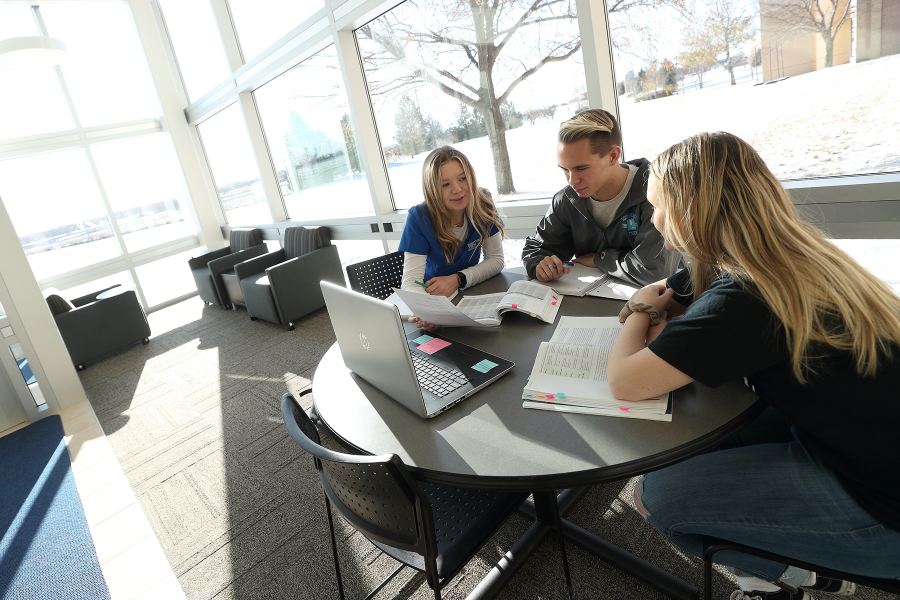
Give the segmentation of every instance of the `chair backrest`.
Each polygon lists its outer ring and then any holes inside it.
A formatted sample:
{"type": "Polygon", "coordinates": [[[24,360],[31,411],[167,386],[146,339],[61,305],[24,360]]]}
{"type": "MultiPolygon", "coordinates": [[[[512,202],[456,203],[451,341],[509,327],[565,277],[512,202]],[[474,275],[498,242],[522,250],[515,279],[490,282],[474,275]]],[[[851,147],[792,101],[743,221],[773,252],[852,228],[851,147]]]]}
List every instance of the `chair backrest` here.
{"type": "Polygon", "coordinates": [[[401,284],[403,271],[403,252],[395,252],[352,265],[346,267],[349,282],[352,290],[383,300],[392,294],[394,288],[399,288],[401,284]]]}
{"type": "Polygon", "coordinates": [[[70,302],[61,296],[55,288],[48,288],[42,292],[51,312],[54,317],[72,310],[74,307],[70,302]]]}
{"type": "Polygon", "coordinates": [[[291,438],[305,451],[313,456],[326,494],[335,507],[350,524],[369,538],[394,547],[424,554],[426,545],[423,533],[424,523],[433,524],[429,499],[414,481],[403,463],[396,455],[366,456],[344,454],[322,447],[314,425],[290,393],[282,396],[282,412],[285,424],[291,438]]]}
{"type": "Polygon", "coordinates": [[[263,243],[263,237],[262,230],[256,228],[252,229],[235,229],[231,230],[229,238],[229,244],[232,253],[244,250],[263,243]]]}
{"type": "Polygon", "coordinates": [[[330,245],[330,232],[328,228],[323,226],[317,226],[313,227],[291,227],[284,230],[284,242],[283,247],[285,254],[285,259],[289,260],[307,254],[311,252],[330,245]]]}

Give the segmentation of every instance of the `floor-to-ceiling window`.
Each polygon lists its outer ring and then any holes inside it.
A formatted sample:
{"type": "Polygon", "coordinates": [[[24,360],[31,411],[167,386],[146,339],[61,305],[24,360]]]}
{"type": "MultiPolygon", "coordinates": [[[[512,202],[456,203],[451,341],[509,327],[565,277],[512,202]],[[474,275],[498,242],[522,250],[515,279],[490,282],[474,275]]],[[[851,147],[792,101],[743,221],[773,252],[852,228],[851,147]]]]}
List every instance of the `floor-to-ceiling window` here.
{"type": "Polygon", "coordinates": [[[200,245],[181,169],[160,119],[160,105],[127,1],[49,3],[39,7],[17,4],[0,6],[0,38],[48,35],[65,41],[69,56],[60,66],[25,70],[0,69],[0,195],[26,253],[34,275],[42,287],[57,287],[70,298],[116,283],[134,286],[148,309],[192,292],[160,277],[152,281],[139,275],[141,269],[200,245]]]}

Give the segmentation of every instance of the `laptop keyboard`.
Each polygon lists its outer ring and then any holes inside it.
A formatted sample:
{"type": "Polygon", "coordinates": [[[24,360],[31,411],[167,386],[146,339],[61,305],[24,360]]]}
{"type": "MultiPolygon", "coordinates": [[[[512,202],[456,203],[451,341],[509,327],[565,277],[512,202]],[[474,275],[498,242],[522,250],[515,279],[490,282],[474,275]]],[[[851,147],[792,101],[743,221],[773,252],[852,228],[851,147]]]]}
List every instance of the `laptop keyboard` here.
{"type": "Polygon", "coordinates": [[[439,367],[426,358],[415,352],[410,352],[420,386],[437,397],[443,397],[466,384],[469,380],[462,372],[455,368],[450,370],[439,367]]]}

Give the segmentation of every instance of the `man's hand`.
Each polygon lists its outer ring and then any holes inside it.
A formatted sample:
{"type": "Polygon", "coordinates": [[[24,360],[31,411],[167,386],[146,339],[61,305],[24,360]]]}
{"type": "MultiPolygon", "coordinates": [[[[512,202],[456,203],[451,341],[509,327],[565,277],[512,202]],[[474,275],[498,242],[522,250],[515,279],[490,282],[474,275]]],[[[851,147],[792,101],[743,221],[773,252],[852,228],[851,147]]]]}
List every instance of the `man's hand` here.
{"type": "Polygon", "coordinates": [[[442,295],[450,298],[457,290],[459,286],[459,280],[455,272],[453,275],[437,277],[432,278],[425,283],[428,285],[426,292],[431,295],[442,295]]]}
{"type": "Polygon", "coordinates": [[[547,282],[555,280],[571,271],[557,256],[553,255],[544,258],[537,266],[535,270],[535,275],[538,280],[542,282],[547,282]]]}
{"type": "Polygon", "coordinates": [[[631,300],[638,303],[650,304],[656,307],[661,316],[667,309],[670,301],[674,294],[674,290],[660,285],[651,284],[640,289],[632,295],[631,300]]]}
{"type": "Polygon", "coordinates": [[[597,268],[594,259],[596,253],[591,253],[575,258],[573,262],[580,264],[587,267],[597,268]]]}

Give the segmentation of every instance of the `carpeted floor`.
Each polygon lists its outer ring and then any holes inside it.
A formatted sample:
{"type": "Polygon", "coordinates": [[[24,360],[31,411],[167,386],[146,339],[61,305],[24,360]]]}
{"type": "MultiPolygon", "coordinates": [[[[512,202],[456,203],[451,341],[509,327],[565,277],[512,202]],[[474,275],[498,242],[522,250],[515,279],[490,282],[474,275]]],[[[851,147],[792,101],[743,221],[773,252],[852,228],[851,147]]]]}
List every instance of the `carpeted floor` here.
{"type": "MultiPolygon", "coordinates": [[[[90,364],[80,376],[98,418],[189,600],[334,599],[337,595],[321,489],[310,458],[300,452],[287,435],[280,416],[280,396],[287,391],[298,393],[310,385],[317,362],[335,340],[328,315],[323,309],[297,322],[295,332],[261,321],[251,322],[243,309],[232,311],[204,306],[197,297],[150,315],[151,344],[135,346],[90,364]]],[[[574,522],[697,586],[701,584],[701,562],[680,552],[641,520],[630,504],[631,481],[594,487],[569,517],[574,522]]],[[[656,599],[664,596],[572,545],[568,546],[576,597],[584,599],[656,599]]],[[[363,598],[396,566],[338,518],[342,570],[349,598],[363,598]]],[[[557,540],[551,536],[504,590],[504,599],[561,599],[566,597],[557,540]]],[[[515,515],[444,592],[445,599],[464,598],[530,524],[515,515]]],[[[421,576],[407,569],[378,594],[378,598],[428,599],[434,596],[421,576]]],[[[735,586],[724,574],[716,575],[716,598],[727,598],[735,586]]],[[[862,589],[856,597],[864,600],[895,598],[891,595],[862,589]]]]}
{"type": "Polygon", "coordinates": [[[100,565],[72,472],[60,417],[52,415],[0,438],[0,600],[24,600],[58,598],[74,600],[110,600],[110,595],[100,565]]]}

